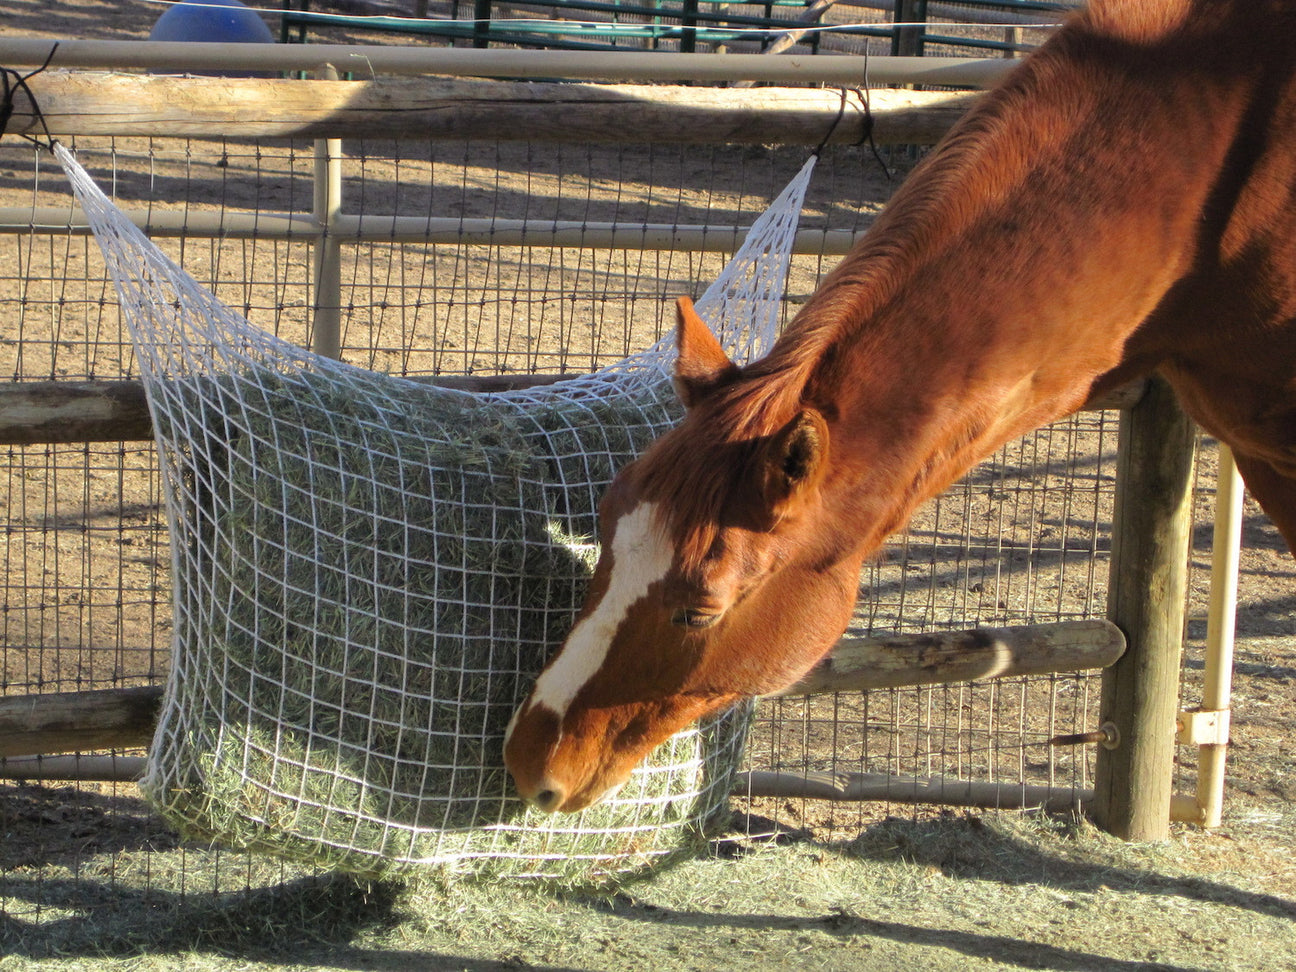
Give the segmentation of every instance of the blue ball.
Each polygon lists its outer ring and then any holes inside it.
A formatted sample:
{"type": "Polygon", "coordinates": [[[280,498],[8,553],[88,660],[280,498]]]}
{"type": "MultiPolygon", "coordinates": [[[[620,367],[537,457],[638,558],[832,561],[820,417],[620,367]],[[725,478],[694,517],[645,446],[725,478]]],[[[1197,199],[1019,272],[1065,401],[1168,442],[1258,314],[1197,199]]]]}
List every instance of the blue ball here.
{"type": "Polygon", "coordinates": [[[273,43],[275,39],[270,29],[257,13],[238,0],[185,0],[170,7],[159,17],[148,38],[153,41],[273,43]]]}

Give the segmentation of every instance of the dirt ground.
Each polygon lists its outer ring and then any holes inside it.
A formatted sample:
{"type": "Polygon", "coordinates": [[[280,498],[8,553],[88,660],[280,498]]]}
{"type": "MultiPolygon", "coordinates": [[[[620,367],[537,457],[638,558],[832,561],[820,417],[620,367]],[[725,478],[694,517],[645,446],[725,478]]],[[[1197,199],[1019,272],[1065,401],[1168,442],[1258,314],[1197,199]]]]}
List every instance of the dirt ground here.
{"type": "MultiPolygon", "coordinates": [[[[1239,603],[1225,825],[1209,833],[1177,824],[1168,843],[1121,844],[1081,821],[1030,815],[920,810],[893,805],[859,809],[774,801],[758,803],[703,855],[614,889],[577,891],[466,882],[371,885],[220,850],[179,845],[128,785],[0,785],[0,970],[39,967],[229,969],[278,968],[401,969],[729,969],[741,964],[760,969],[1296,969],[1296,759],[1288,730],[1296,713],[1296,639],[1291,634],[1296,568],[1276,532],[1255,506],[1247,507],[1239,603]]],[[[0,36],[143,37],[161,8],[145,0],[94,0],[74,6],[0,0],[0,36]]],[[[116,509],[136,518],[137,531],[116,533],[113,544],[134,549],[123,585],[134,591],[166,584],[155,513],[158,497],[145,491],[116,509]]],[[[35,661],[11,650],[4,653],[5,685],[98,685],[97,666],[73,651],[42,653],[35,661]]],[[[1206,495],[1194,547],[1185,686],[1199,681],[1210,520],[1206,495]]],[[[142,598],[93,631],[96,644],[139,645],[133,633],[167,624],[142,598]]],[[[4,359],[22,377],[50,377],[57,353],[18,349],[0,322],[4,359]]],[[[6,544],[7,590],[56,570],[56,551],[20,557],[6,544]]],[[[978,578],[951,585],[989,624],[1010,618],[1018,603],[982,604],[978,578]]],[[[43,486],[10,484],[0,498],[15,523],[44,501],[43,486]]],[[[123,648],[113,667],[152,682],[165,667],[164,650],[131,655],[123,648]]],[[[493,188],[509,177],[516,195],[543,194],[543,173],[516,170],[479,173],[493,188]]],[[[25,199],[20,178],[0,173],[0,204],[25,199]]],[[[113,495],[117,473],[107,465],[83,489],[113,495]]],[[[27,457],[12,479],[38,484],[41,461],[27,457]]],[[[83,606],[70,602],[41,609],[41,618],[84,613],[83,606]]],[[[375,354],[376,368],[407,364],[395,348],[375,354]]],[[[303,313],[280,307],[275,326],[298,327],[303,313]]],[[[168,184],[144,180],[131,190],[142,199],[168,184]]],[[[219,280],[220,269],[192,250],[188,256],[219,280]]],[[[691,265],[662,273],[683,279],[706,272],[691,265]]],[[[5,272],[3,287],[22,287],[20,273],[5,272]]],[[[938,534],[944,522],[929,512],[928,532],[938,534]]],[[[472,366],[473,347],[453,351],[472,366]]],[[[65,563],[82,539],[68,538],[65,563]]]]}

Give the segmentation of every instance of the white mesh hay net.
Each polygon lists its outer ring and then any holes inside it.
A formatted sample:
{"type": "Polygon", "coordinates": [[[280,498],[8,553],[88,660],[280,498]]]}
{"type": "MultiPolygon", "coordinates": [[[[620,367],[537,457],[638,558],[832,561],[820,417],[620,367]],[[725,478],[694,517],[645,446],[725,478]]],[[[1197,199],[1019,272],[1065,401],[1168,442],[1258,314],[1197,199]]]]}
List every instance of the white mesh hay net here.
{"type": "MultiPolygon", "coordinates": [[[[502,763],[502,736],[512,713],[574,619],[596,554],[594,510],[613,473],[679,417],[670,379],[672,338],[593,375],[515,393],[469,394],[363,370],[302,350],[247,323],[166,257],[107,199],[72,155],[59,145],[57,152],[103,250],[137,351],[160,450],[173,557],[175,631],[172,666],[143,788],[167,820],[188,836],[375,875],[430,863],[478,873],[586,878],[629,869],[696,843],[703,824],[724,805],[744,743],[749,712],[745,706],[677,735],[658,750],[615,797],[576,816],[534,814],[517,799],[502,763]]],[[[746,242],[697,304],[737,361],[759,356],[772,340],[811,160],[754,226],[746,242]]]]}

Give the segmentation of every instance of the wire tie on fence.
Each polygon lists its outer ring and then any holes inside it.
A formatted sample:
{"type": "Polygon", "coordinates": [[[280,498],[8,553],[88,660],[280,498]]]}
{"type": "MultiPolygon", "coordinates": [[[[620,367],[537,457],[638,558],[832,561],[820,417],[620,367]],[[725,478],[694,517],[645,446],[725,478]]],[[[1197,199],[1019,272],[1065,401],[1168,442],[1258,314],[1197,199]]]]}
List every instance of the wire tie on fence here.
{"type": "Polygon", "coordinates": [[[825,135],[811,153],[815,157],[819,157],[844,117],[848,99],[848,89],[843,87],[839,89],[840,100],[837,113],[825,135]]]}
{"type": "Polygon", "coordinates": [[[862,134],[853,144],[858,147],[867,143],[872,153],[888,180],[892,179],[892,173],[881,156],[873,137],[874,125],[867,88],[856,88],[850,89],[843,87],[839,89],[840,101],[837,114],[824,137],[812,152],[812,156],[819,157],[843,119],[852,92],[858,100],[863,112],[862,134]]]}
{"type": "Polygon", "coordinates": [[[864,74],[863,83],[854,90],[862,103],[865,116],[862,135],[856,145],[862,145],[866,140],[875,159],[889,182],[893,180],[893,174],[882,157],[874,139],[874,117],[871,112],[871,107],[869,81],[869,57],[867,43],[864,48],[864,74]]]}
{"type": "Polygon", "coordinates": [[[0,81],[3,85],[3,91],[0,97],[0,138],[4,135],[15,108],[14,100],[18,92],[25,94],[31,105],[31,110],[45,134],[45,142],[26,134],[19,136],[33,143],[52,151],[54,142],[36,99],[28,85],[28,81],[48,68],[60,44],[55,42],[43,64],[24,76],[12,68],[0,68],[0,81]]]}
{"type": "Polygon", "coordinates": [[[819,157],[844,117],[850,94],[854,94],[862,108],[863,118],[861,133],[854,145],[858,147],[867,143],[876,161],[889,181],[893,180],[893,174],[883,159],[874,140],[874,116],[872,115],[868,83],[868,54],[866,49],[864,54],[865,62],[865,76],[862,85],[849,89],[845,87],[840,88],[840,101],[837,114],[824,137],[813,151],[812,156],[819,157]]]}

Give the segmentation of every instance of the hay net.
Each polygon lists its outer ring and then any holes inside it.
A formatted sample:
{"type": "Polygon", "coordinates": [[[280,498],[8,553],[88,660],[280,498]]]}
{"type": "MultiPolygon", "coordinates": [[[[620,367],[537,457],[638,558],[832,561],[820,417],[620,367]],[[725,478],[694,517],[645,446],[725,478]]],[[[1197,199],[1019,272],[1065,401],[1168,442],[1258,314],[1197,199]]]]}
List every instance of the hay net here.
{"type": "MultiPolygon", "coordinates": [[[[513,393],[469,394],[348,366],[273,337],[226,307],[153,245],[105,195],[65,147],[56,150],[107,260],[138,358],[159,446],[173,561],[174,643],[169,681],[142,788],[167,820],[188,836],[370,874],[433,863],[480,873],[582,877],[630,869],[694,842],[701,827],[725,802],[742,750],[750,711],[740,707],[664,743],[614,798],[575,816],[535,814],[517,800],[502,764],[502,737],[513,711],[572,623],[595,559],[596,501],[614,473],[680,416],[671,384],[672,338],[589,376],[513,393]]],[[[760,355],[773,339],[791,247],[813,158],[763,215],[697,306],[737,361],[760,355]]]]}

